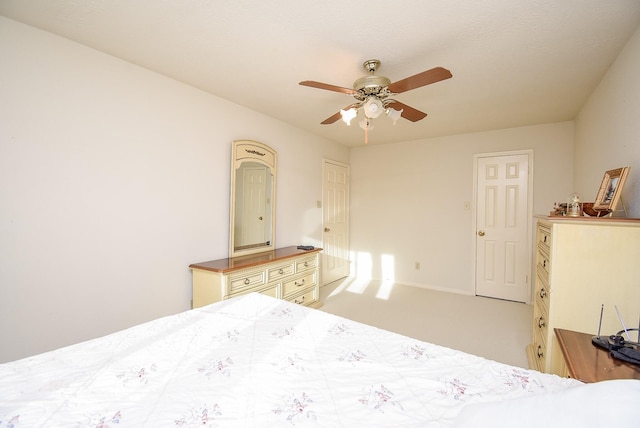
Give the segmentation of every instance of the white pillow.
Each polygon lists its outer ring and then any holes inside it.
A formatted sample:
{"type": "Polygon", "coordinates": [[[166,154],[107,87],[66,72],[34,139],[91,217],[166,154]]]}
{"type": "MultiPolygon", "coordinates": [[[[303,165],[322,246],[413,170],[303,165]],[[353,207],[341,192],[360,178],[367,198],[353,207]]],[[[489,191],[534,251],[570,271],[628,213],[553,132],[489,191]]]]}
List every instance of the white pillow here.
{"type": "Polygon", "coordinates": [[[508,428],[597,427],[640,427],[640,380],[627,379],[607,381],[580,385],[563,390],[498,402],[470,404],[464,407],[454,424],[456,428],[474,427],[508,428]]]}

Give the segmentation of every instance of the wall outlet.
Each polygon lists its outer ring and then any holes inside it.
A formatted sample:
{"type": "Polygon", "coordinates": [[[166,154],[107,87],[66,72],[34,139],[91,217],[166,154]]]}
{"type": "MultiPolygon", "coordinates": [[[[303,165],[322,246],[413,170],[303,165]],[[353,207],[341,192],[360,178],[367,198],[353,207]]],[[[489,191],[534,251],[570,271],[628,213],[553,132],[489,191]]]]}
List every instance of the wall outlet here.
{"type": "Polygon", "coordinates": [[[416,261],[415,264],[415,268],[416,270],[420,270],[420,262],[416,261]]]}

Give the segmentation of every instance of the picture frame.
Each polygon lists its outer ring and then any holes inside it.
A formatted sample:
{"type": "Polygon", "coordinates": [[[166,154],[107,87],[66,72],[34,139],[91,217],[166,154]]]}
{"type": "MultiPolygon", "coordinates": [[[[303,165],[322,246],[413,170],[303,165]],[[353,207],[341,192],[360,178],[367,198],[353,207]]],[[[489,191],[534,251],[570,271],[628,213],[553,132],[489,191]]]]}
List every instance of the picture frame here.
{"type": "Polygon", "coordinates": [[[593,206],[593,209],[598,211],[602,210],[615,211],[616,207],[621,197],[622,192],[630,167],[623,167],[611,170],[605,172],[600,188],[593,206]]]}

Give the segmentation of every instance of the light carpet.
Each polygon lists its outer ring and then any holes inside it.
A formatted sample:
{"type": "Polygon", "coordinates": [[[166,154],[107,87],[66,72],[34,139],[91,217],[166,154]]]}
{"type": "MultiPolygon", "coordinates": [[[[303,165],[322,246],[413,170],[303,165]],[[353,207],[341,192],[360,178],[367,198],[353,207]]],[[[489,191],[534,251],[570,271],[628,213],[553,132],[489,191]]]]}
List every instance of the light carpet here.
{"type": "Polygon", "coordinates": [[[321,287],[320,294],[323,305],[320,310],[428,342],[448,347],[519,367],[528,368],[525,348],[531,342],[533,309],[531,305],[503,300],[438,291],[394,283],[388,284],[372,280],[361,280],[350,277],[321,287]]]}

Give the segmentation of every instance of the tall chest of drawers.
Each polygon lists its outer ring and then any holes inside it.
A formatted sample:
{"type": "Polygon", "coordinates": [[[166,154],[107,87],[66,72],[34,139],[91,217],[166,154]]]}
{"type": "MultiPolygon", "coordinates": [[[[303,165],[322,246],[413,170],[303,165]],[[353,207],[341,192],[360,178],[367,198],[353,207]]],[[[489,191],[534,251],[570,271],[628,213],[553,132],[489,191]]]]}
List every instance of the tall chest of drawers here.
{"type": "Polygon", "coordinates": [[[598,329],[601,309],[604,305],[601,333],[608,335],[618,332],[622,327],[615,308],[619,310],[627,322],[635,327],[639,321],[640,313],[640,219],[595,218],[538,217],[536,237],[536,270],[532,343],[526,348],[530,368],[563,376],[567,375],[566,366],[554,330],[558,328],[596,335],[598,329]]]}
{"type": "Polygon", "coordinates": [[[285,247],[274,251],[241,257],[216,260],[193,264],[188,267],[192,270],[192,285],[193,299],[192,306],[196,308],[243,294],[254,292],[258,292],[308,306],[317,307],[321,306],[319,298],[319,256],[320,248],[309,250],[300,250],[295,247],[285,247]]]}

